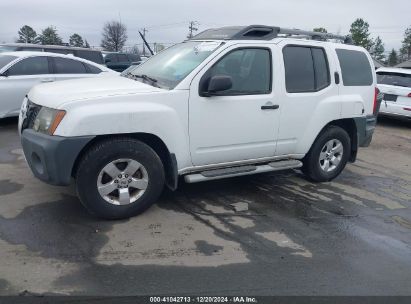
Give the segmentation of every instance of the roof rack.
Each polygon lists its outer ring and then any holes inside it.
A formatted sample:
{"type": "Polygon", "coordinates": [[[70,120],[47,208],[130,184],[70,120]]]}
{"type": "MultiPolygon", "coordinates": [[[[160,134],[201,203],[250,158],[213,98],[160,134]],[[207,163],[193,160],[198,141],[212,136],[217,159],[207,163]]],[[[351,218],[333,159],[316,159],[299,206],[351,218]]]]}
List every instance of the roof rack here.
{"type": "Polygon", "coordinates": [[[258,40],[271,40],[278,37],[301,38],[324,41],[332,39],[340,41],[346,44],[352,44],[352,39],[350,35],[345,36],[319,32],[307,31],[296,29],[290,29],[273,26],[257,25],[251,25],[249,26],[234,26],[209,29],[202,32],[191,38],[190,40],[203,40],[207,39],[230,40],[251,40],[249,39],[258,40]]]}

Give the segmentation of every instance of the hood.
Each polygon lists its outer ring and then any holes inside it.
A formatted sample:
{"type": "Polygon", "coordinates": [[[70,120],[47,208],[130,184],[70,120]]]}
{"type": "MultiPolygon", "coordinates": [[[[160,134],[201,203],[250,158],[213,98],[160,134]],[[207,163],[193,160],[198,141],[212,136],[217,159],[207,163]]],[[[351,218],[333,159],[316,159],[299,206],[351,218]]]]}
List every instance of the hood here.
{"type": "Polygon", "coordinates": [[[40,105],[52,108],[56,108],[66,102],[94,99],[111,96],[128,95],[132,94],[145,93],[164,91],[163,89],[157,88],[141,82],[118,76],[106,77],[84,78],[80,79],[61,81],[43,84],[38,85],[32,88],[27,97],[33,102],[40,105]]]}

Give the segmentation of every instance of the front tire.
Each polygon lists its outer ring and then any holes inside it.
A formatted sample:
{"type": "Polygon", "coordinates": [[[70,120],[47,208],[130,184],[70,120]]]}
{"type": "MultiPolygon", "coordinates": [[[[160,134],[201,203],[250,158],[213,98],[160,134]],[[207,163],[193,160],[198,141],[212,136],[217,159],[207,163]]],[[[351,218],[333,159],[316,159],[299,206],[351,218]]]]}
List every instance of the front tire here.
{"type": "Polygon", "coordinates": [[[329,126],[319,135],[304,159],[302,171],[311,181],[318,182],[322,182],[331,181],[339,175],[345,167],[348,160],[351,149],[351,141],[347,132],[339,126],[329,126]]]}
{"type": "Polygon", "coordinates": [[[76,185],[78,194],[82,203],[89,212],[98,217],[108,219],[125,219],[140,214],[150,207],[159,198],[164,186],[164,169],[161,160],[152,148],[140,141],[130,138],[114,138],[97,143],[88,150],[79,162],[76,178],[76,185]]]}

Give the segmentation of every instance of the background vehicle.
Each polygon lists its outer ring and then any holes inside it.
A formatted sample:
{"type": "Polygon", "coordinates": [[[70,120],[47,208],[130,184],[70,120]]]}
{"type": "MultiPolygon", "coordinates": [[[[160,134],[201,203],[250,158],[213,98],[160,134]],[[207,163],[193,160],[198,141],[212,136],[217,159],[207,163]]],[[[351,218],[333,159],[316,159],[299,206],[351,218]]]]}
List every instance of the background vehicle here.
{"type": "Polygon", "coordinates": [[[77,78],[92,77],[107,75],[115,75],[118,74],[105,67],[83,59],[72,56],[43,52],[5,52],[0,54],[0,118],[11,116],[18,116],[19,111],[24,98],[32,87],[37,84],[77,78]]]}
{"type": "Polygon", "coordinates": [[[377,70],[377,81],[379,90],[383,93],[383,100],[380,109],[380,113],[384,115],[402,116],[411,118],[411,69],[393,68],[381,68],[377,70]]]}
{"type": "Polygon", "coordinates": [[[67,185],[74,176],[80,200],[90,212],[104,218],[123,218],[141,213],[156,201],[165,185],[175,190],[180,176],[190,183],[251,174],[296,168],[301,168],[309,179],[316,182],[330,181],[339,175],[347,163],[355,161],[358,149],[370,145],[375,125],[378,108],[376,81],[372,59],[365,49],[348,44],[323,41],[330,38],[349,43],[348,37],[265,26],[215,28],[204,32],[189,40],[166,49],[122,77],[56,84],[34,87],[23,104],[19,121],[24,152],[31,169],[39,179],[52,184],[67,185]]]}
{"type": "Polygon", "coordinates": [[[28,51],[49,52],[61,54],[71,54],[78,57],[100,64],[104,64],[103,57],[101,51],[88,48],[83,48],[63,46],[51,45],[23,44],[25,43],[17,43],[13,44],[0,44],[0,53],[4,52],[21,51],[28,51]]]}
{"type": "Polygon", "coordinates": [[[104,60],[107,67],[113,70],[120,72],[124,71],[126,69],[132,65],[137,65],[141,63],[141,59],[139,55],[135,54],[119,53],[107,53],[105,54],[104,55],[104,60]]]}

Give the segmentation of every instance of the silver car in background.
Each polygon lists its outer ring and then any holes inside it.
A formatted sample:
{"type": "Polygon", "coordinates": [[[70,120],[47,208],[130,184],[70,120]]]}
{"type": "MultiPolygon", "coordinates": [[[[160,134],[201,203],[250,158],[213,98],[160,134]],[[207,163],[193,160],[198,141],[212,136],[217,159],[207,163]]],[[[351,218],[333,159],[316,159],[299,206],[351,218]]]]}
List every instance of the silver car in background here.
{"type": "Polygon", "coordinates": [[[20,51],[18,52],[4,52],[0,54],[0,118],[18,116],[24,98],[33,86],[38,84],[69,79],[118,75],[118,73],[96,63],[70,55],[42,52],[28,52],[20,51]]]}

